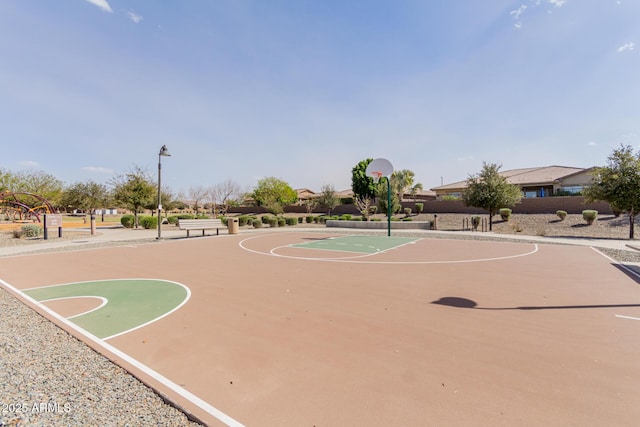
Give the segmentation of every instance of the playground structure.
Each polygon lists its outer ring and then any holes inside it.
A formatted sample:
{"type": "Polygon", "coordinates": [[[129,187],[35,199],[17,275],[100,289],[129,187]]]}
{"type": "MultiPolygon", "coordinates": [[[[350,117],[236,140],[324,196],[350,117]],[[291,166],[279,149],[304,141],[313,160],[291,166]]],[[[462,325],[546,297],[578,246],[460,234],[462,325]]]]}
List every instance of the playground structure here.
{"type": "Polygon", "coordinates": [[[4,219],[15,221],[29,221],[42,222],[41,215],[46,214],[55,213],[56,211],[49,201],[45,198],[36,194],[24,192],[5,192],[0,193],[0,213],[4,214],[4,219]]]}

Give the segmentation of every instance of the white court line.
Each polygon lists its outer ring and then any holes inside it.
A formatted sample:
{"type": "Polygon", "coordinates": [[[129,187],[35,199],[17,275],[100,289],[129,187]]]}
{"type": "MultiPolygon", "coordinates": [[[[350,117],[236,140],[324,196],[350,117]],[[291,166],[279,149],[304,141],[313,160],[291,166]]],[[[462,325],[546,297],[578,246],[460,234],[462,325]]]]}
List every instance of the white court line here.
{"type": "Polygon", "coordinates": [[[627,272],[634,276],[635,276],[636,279],[640,279],[640,274],[637,273],[637,272],[623,264],[610,257],[604,253],[597,249],[593,247],[590,248],[595,251],[612,262],[614,264],[625,270],[627,272]]]}
{"type": "MultiPolygon", "coordinates": [[[[269,256],[274,256],[287,259],[324,262],[336,262],[349,263],[372,264],[407,265],[444,264],[453,264],[496,261],[510,259],[527,256],[536,253],[539,249],[538,244],[533,244],[534,249],[525,253],[500,257],[463,260],[425,261],[377,261],[357,260],[362,258],[371,257],[413,243],[417,241],[408,242],[402,245],[382,251],[376,253],[360,255],[352,257],[328,258],[321,258],[299,257],[277,254],[276,251],[282,248],[291,247],[293,244],[289,244],[273,248],[268,252],[263,252],[251,249],[245,246],[245,242],[256,239],[276,235],[274,234],[267,234],[250,237],[242,240],[237,244],[243,249],[252,253],[269,256]]],[[[315,248],[304,248],[313,250],[315,248]]]]}
{"type": "MultiPolygon", "coordinates": [[[[90,333],[79,327],[55,312],[1,279],[0,284],[20,299],[23,299],[38,307],[70,329],[83,336],[97,346],[102,348],[113,355],[138,369],[142,372],[189,401],[207,413],[230,427],[244,427],[244,425],[229,416],[162,375],[156,371],[90,333]]],[[[176,403],[175,407],[180,408],[176,403]]],[[[157,394],[161,394],[157,389],[157,394]]]]}
{"type": "Polygon", "coordinates": [[[620,318],[635,320],[639,320],[640,322],[640,318],[636,317],[627,316],[621,315],[615,315],[615,317],[620,318]]]}
{"type": "Polygon", "coordinates": [[[101,303],[99,306],[78,314],[69,317],[66,319],[72,319],[83,315],[88,314],[99,309],[103,307],[108,303],[108,299],[100,296],[86,295],[87,296],[75,296],[55,298],[44,300],[40,300],[41,304],[42,303],[53,301],[72,299],[83,298],[91,298],[100,299],[101,303]]]}

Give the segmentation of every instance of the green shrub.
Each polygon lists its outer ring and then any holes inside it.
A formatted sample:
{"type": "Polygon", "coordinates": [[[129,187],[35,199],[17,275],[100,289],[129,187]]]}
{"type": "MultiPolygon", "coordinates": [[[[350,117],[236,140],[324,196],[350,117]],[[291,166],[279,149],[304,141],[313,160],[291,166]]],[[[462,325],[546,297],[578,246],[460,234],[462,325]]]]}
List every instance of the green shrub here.
{"type": "Polygon", "coordinates": [[[261,228],[263,224],[261,220],[258,220],[257,218],[252,220],[252,224],[254,228],[261,228]]]}
{"type": "Polygon", "coordinates": [[[403,221],[411,221],[414,219],[410,217],[406,217],[401,220],[403,221]]]}
{"type": "Polygon", "coordinates": [[[370,218],[370,221],[381,221],[381,219],[379,218],[370,218]]]}
{"type": "Polygon", "coordinates": [[[589,225],[593,224],[593,222],[597,219],[598,213],[598,211],[594,210],[583,210],[582,213],[583,218],[587,223],[589,225]]]}
{"type": "Polygon", "coordinates": [[[418,214],[418,215],[422,213],[424,208],[424,204],[422,203],[415,203],[415,206],[416,214],[418,214]]]}
{"type": "Polygon", "coordinates": [[[239,217],[238,215],[238,220],[239,226],[243,226],[247,225],[249,218],[249,216],[247,215],[240,215],[239,217]]]}
{"type": "Polygon", "coordinates": [[[509,220],[512,212],[512,210],[508,208],[501,208],[499,211],[499,213],[501,217],[502,220],[507,221],[509,220]]]}
{"type": "Polygon", "coordinates": [[[286,225],[293,226],[297,224],[298,222],[297,218],[293,217],[285,217],[286,225]]]}
{"type": "Polygon", "coordinates": [[[135,219],[134,215],[128,214],[126,214],[121,217],[120,221],[122,225],[126,228],[133,228],[135,219]]]}
{"type": "Polygon", "coordinates": [[[306,223],[310,223],[314,222],[314,216],[306,216],[305,221],[306,219],[306,223]]]}
{"type": "Polygon", "coordinates": [[[352,216],[351,221],[363,221],[363,217],[353,217],[352,216]]]}
{"type": "Polygon", "coordinates": [[[179,219],[177,215],[172,215],[167,218],[167,222],[170,224],[175,225],[177,224],[179,219]]]}
{"type": "Polygon", "coordinates": [[[404,208],[404,213],[406,217],[407,215],[407,217],[411,215],[412,211],[412,209],[407,207],[408,208],[404,208]]]}
{"type": "Polygon", "coordinates": [[[26,224],[28,225],[23,225],[20,229],[20,236],[23,236],[28,238],[31,237],[37,237],[41,235],[42,230],[39,225],[33,224],[26,224]]]}
{"type": "Polygon", "coordinates": [[[278,227],[284,227],[286,224],[286,219],[281,217],[280,216],[277,220],[278,227]]]}
{"type": "Polygon", "coordinates": [[[301,216],[297,218],[297,222],[300,224],[302,224],[304,222],[304,218],[301,216]]]}
{"type": "Polygon", "coordinates": [[[556,214],[560,219],[562,221],[566,218],[567,214],[567,212],[563,210],[558,210],[557,209],[556,214]]]}
{"type": "Polygon", "coordinates": [[[261,218],[262,223],[265,224],[270,224],[270,218],[272,218],[271,216],[267,215],[262,215],[261,218]]]}
{"type": "Polygon", "coordinates": [[[318,216],[317,216],[313,217],[314,224],[315,222],[316,224],[320,222],[320,217],[318,216]]]}
{"type": "Polygon", "coordinates": [[[153,229],[157,228],[158,224],[158,218],[155,216],[141,216],[143,217],[139,217],[140,225],[145,229],[153,229]]]}
{"type": "Polygon", "coordinates": [[[220,217],[220,218],[222,225],[228,226],[228,217],[224,216],[220,217]]]}
{"type": "Polygon", "coordinates": [[[340,219],[343,220],[344,220],[348,221],[352,219],[352,215],[350,214],[344,214],[342,215],[341,215],[340,219]]]}
{"type": "Polygon", "coordinates": [[[278,224],[278,219],[275,217],[267,217],[267,222],[270,226],[271,227],[276,227],[278,224]]]}

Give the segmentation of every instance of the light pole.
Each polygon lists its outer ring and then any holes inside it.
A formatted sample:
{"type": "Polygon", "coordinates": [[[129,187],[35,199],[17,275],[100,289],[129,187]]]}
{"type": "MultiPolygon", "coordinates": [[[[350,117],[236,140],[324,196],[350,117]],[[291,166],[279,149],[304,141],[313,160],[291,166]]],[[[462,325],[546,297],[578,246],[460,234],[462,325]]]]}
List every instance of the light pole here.
{"type": "Polygon", "coordinates": [[[161,229],[162,223],[161,212],[162,208],[161,199],[161,158],[164,156],[172,156],[164,144],[159,151],[158,168],[158,210],[157,239],[161,239],[161,229]]]}

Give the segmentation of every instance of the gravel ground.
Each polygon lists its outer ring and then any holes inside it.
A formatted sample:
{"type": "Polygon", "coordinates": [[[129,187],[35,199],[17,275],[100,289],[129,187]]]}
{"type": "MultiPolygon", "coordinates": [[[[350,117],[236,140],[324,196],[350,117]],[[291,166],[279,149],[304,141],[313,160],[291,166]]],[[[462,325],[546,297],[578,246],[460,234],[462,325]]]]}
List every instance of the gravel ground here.
{"type": "Polygon", "coordinates": [[[154,392],[123,369],[116,365],[20,302],[6,291],[0,287],[0,355],[0,426],[198,426],[202,424],[189,421],[185,414],[165,402],[154,392]]]}
{"type": "MultiPolygon", "coordinates": [[[[200,424],[189,420],[186,415],[166,402],[154,392],[130,374],[38,314],[0,287],[0,426],[86,426],[90,425],[111,426],[196,426],[200,424]]],[[[494,221],[492,233],[477,232],[472,235],[452,233],[446,235],[421,233],[419,237],[466,239],[505,240],[505,235],[566,237],[600,239],[628,239],[628,218],[603,217],[588,227],[580,215],[570,215],[562,222],[556,215],[544,215],[515,215],[508,221],[494,221]]],[[[439,214],[438,229],[442,231],[461,231],[469,215],[453,214],[439,214]]],[[[640,262],[640,251],[599,248],[605,253],[620,262],[640,262]]],[[[15,239],[11,233],[3,232],[0,236],[0,246],[34,244],[42,242],[42,238],[28,239],[15,239]]],[[[65,231],[62,239],[88,238],[87,232],[65,231]]],[[[102,243],[91,247],[132,243],[130,242],[102,243]]],[[[417,220],[433,220],[433,215],[421,215],[417,220]]],[[[325,226],[316,227],[325,231],[325,226]]]]}

